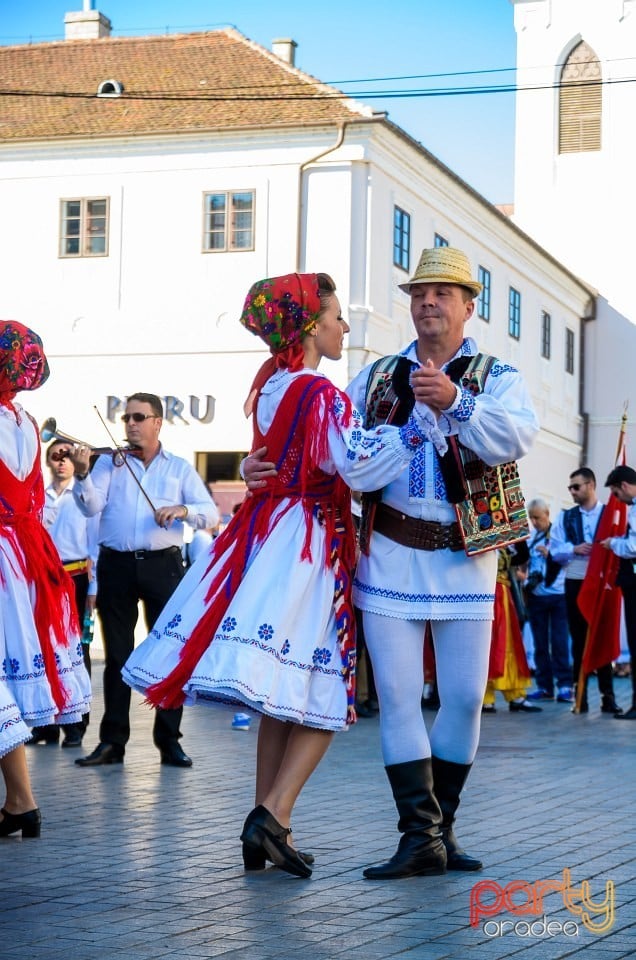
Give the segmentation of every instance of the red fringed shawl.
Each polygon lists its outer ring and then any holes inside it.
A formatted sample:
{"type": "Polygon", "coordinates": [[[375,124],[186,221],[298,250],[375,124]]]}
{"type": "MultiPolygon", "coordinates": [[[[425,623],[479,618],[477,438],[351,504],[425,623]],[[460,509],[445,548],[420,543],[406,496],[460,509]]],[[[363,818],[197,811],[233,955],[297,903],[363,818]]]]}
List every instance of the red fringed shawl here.
{"type": "Polygon", "coordinates": [[[63,686],[57,669],[54,639],[60,646],[69,647],[69,632],[80,634],[74,600],[75,592],[71,578],[63,568],[53,542],[40,521],[45,498],[38,446],[38,453],[31,472],[24,480],[19,480],[0,460],[0,539],[11,543],[18,567],[12,572],[34,588],[35,600],[33,614],[44,663],[45,672],[58,712],[63,712],[68,696],[63,686]]]}
{"type": "Polygon", "coordinates": [[[330,459],[328,436],[329,425],[336,422],[336,407],[340,407],[342,423],[350,424],[351,406],[348,398],[324,378],[309,375],[296,377],[289,386],[268,431],[264,435],[259,432],[255,413],[253,449],[267,445],[268,457],[277,464],[278,476],[268,481],[268,486],[245,500],[238,512],[215,542],[210,563],[203,578],[227,551],[227,556],[213,578],[206,596],[207,609],[182,648],[178,665],[166,678],[148,689],[148,701],[155,706],[172,709],[184,703],[184,687],[214,636],[247,568],[253,549],[264,543],[282,516],[295,505],[302,504],[306,525],[306,535],[300,559],[311,562],[311,535],[314,518],[318,519],[325,531],[325,554],[322,559],[325,569],[333,570],[336,580],[334,604],[342,664],[342,675],[347,688],[350,721],[354,721],[355,677],[355,626],[351,598],[351,574],[355,561],[355,537],[350,508],[350,491],[340,476],[324,473],[318,465],[330,459]]]}

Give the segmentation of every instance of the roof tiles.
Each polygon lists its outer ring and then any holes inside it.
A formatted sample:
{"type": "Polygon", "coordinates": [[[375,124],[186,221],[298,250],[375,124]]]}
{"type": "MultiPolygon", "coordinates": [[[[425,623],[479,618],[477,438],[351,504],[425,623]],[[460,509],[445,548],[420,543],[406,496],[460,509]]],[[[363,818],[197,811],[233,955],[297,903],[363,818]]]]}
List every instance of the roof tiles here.
{"type": "Polygon", "coordinates": [[[333,124],[340,120],[372,117],[372,110],[293,67],[233,29],[181,35],[75,40],[20,46],[0,47],[0,141],[7,141],[98,136],[102,137],[165,133],[172,134],[247,128],[333,124]],[[107,79],[122,82],[125,92],[118,98],[97,97],[98,86],[107,79]]]}

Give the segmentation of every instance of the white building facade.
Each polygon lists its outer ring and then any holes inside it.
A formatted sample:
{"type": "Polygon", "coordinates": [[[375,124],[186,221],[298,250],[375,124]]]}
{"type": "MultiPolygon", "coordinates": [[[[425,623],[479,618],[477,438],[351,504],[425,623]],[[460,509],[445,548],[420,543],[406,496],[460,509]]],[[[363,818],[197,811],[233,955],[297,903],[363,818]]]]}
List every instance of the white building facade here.
{"type": "MultiPolygon", "coordinates": [[[[93,407],[97,408],[120,440],[124,435],[118,421],[127,394],[140,390],[160,394],[167,412],[162,437],[167,448],[195,463],[206,481],[236,481],[239,458],[249,449],[251,430],[241,411],[252,376],[265,356],[260,344],[237,323],[245,295],[253,280],[295,270],[326,271],[334,277],[351,329],[344,359],[325,370],[341,386],[376,356],[398,350],[413,338],[407,298],[396,286],[414,271],[421,248],[445,242],[465,250],[487,289],[467,330],[483,349],[521,368],[529,384],[543,427],[534,449],[520,467],[527,497],[541,495],[556,506],[567,503],[566,478],[590,453],[586,428],[590,421],[582,386],[581,347],[587,329],[598,324],[595,290],[570,272],[400,129],[351,100],[322,121],[241,125],[241,120],[201,129],[105,131],[109,117],[126,105],[127,75],[99,77],[122,82],[124,94],[94,132],[82,130],[80,121],[51,136],[32,130],[0,139],[0,257],[6,266],[1,296],[2,315],[26,322],[42,334],[53,373],[47,385],[28,398],[28,409],[41,421],[53,415],[62,431],[101,446],[108,440],[93,407]]],[[[94,54],[95,39],[73,41],[54,55],[67,60],[94,54]]],[[[245,47],[270,63],[272,55],[231,31],[221,31],[236,56],[245,47]]],[[[99,40],[99,52],[112,42],[114,56],[144,42],[106,39],[99,40]]],[[[286,65],[289,75],[317,84],[286,65]]],[[[32,46],[11,55],[34,56],[32,46]]],[[[607,436],[616,436],[612,423],[604,425],[607,436]]],[[[600,473],[612,464],[592,464],[600,473]]]]}
{"type": "Polygon", "coordinates": [[[636,217],[636,179],[633,172],[634,120],[636,113],[636,0],[512,0],[517,36],[517,79],[514,220],[566,266],[599,290],[594,322],[587,326],[582,352],[581,383],[584,458],[602,476],[615,457],[618,425],[626,403],[629,411],[628,458],[636,462],[636,391],[634,387],[634,357],[636,353],[636,315],[632,289],[633,255],[632,226],[636,217]]]}

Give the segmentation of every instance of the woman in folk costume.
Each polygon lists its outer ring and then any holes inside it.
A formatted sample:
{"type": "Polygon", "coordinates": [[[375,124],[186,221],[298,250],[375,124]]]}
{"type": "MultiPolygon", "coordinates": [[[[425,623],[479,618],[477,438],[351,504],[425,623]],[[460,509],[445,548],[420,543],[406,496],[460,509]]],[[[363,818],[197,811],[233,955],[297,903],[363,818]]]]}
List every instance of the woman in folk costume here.
{"type": "Polygon", "coordinates": [[[355,637],[350,585],[355,549],[349,489],[375,489],[406,468],[429,429],[418,406],[406,425],[365,431],[347,396],[316,370],[323,357],[338,361],[349,328],[341,313],[333,282],[326,274],[292,274],[254,283],[246,299],[240,322],[269,346],[272,356],[256,375],[245,409],[253,412],[254,448],[265,447],[277,467],[264,488],[245,500],[233,519],[207,552],[197,560],[175,592],[147,640],[129,657],[122,676],[155,706],[168,707],[200,701],[240,702],[261,712],[257,753],[256,806],[245,822],[242,835],[245,869],[263,869],[266,858],[296,876],[309,877],[311,856],[297,853],[289,841],[291,811],[300,791],[326,751],[333,734],[355,720],[355,637]]]}
{"type": "Polygon", "coordinates": [[[84,666],[74,602],[74,586],[64,570],[52,541],[41,522],[44,499],[38,428],[14,397],[19,391],[37,389],[48,377],[49,369],[39,336],[19,323],[3,320],[0,324],[0,764],[6,790],[5,806],[0,810],[0,838],[22,831],[22,837],[39,837],[41,816],[31,789],[24,744],[32,734],[28,726],[79,722],[90,706],[90,680],[84,666]]]}

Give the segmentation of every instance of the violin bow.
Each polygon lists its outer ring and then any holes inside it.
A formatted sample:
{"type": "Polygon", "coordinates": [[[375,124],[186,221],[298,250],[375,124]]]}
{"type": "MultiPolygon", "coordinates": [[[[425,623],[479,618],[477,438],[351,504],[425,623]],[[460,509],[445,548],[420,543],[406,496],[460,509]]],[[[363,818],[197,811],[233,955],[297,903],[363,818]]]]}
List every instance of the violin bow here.
{"type": "Polygon", "coordinates": [[[114,447],[121,457],[124,465],[126,466],[129,472],[154,513],[156,513],[156,509],[154,505],[129,463],[126,454],[122,447],[118,444],[96,405],[93,406],[114,447]]]}

